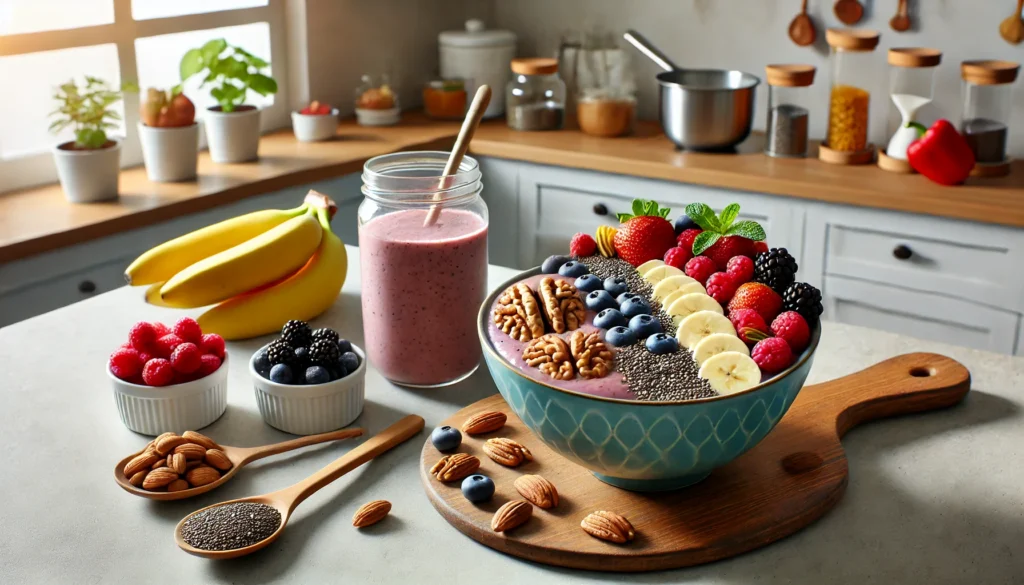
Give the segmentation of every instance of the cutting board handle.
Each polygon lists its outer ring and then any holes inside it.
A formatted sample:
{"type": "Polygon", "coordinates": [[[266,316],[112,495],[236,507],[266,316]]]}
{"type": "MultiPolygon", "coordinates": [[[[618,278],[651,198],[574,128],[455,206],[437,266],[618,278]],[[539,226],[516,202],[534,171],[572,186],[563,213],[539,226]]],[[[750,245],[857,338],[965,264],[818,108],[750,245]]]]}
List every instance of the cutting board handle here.
{"type": "Polygon", "coordinates": [[[965,366],[950,358],[933,353],[911,353],[892,358],[848,376],[804,388],[798,398],[802,408],[821,409],[820,415],[808,418],[824,421],[835,421],[837,434],[840,438],[849,430],[865,422],[888,417],[932,410],[952,406],[960,402],[970,390],[970,373],[965,366]]]}

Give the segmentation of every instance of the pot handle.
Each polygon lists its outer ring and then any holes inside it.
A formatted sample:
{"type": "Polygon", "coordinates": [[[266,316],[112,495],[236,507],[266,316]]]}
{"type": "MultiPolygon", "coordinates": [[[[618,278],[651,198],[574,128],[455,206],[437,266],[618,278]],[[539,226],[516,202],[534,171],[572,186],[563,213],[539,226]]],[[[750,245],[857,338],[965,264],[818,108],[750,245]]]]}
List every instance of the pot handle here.
{"type": "Polygon", "coordinates": [[[673,71],[679,69],[670,58],[655,47],[641,34],[633,30],[629,30],[623,34],[624,39],[653,61],[660,67],[666,71],[673,71]]]}

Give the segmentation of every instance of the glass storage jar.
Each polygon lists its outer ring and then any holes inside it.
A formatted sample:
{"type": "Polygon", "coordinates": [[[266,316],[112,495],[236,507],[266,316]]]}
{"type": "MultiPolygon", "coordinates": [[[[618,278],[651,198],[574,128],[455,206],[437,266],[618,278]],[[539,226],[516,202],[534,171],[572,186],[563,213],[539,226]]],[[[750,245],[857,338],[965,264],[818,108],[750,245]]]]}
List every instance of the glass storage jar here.
{"type": "Polygon", "coordinates": [[[963,104],[961,130],[975,154],[976,165],[972,176],[1002,176],[1009,173],[1010,167],[1007,155],[1007,144],[1012,105],[1012,89],[1020,67],[1018,63],[1006,61],[981,60],[962,62],[961,69],[963,84],[963,104]]]}
{"type": "Polygon", "coordinates": [[[813,83],[816,70],[813,65],[766,65],[766,77],[769,89],[765,152],[768,156],[779,157],[806,157],[808,150],[809,120],[809,110],[811,99],[810,87],[813,83]]]}
{"type": "Polygon", "coordinates": [[[888,145],[878,153],[878,166],[888,171],[908,173],[913,172],[907,160],[907,148],[919,137],[918,130],[910,124],[919,121],[917,117],[920,109],[932,102],[936,70],[941,61],[941,51],[929,48],[894,48],[889,50],[887,59],[889,66],[889,94],[890,100],[887,124],[888,145]]]}
{"type": "Polygon", "coordinates": [[[831,28],[826,31],[826,39],[830,47],[829,61],[831,82],[827,136],[819,151],[820,160],[837,164],[864,164],[872,161],[874,152],[868,141],[870,90],[877,75],[873,51],[879,42],[879,32],[860,29],[837,29],[831,28]]]}
{"type": "Polygon", "coordinates": [[[372,158],[365,164],[362,177],[364,199],[358,210],[362,311],[366,353],[371,363],[392,383],[420,387],[436,387],[455,383],[470,375],[478,367],[481,353],[476,324],[477,313],[487,293],[487,255],[488,211],[482,196],[481,174],[477,161],[467,155],[454,175],[442,176],[449,152],[401,152],[372,158]]]}
{"type": "Polygon", "coordinates": [[[508,127],[517,130],[531,131],[560,129],[564,126],[566,94],[566,84],[558,77],[558,60],[551,58],[525,58],[511,60],[511,67],[514,77],[506,86],[506,114],[508,127]]]}
{"type": "Polygon", "coordinates": [[[433,119],[461,120],[465,115],[467,104],[467,95],[465,81],[461,79],[438,79],[432,80],[425,85],[423,91],[423,101],[425,113],[433,119]]]}

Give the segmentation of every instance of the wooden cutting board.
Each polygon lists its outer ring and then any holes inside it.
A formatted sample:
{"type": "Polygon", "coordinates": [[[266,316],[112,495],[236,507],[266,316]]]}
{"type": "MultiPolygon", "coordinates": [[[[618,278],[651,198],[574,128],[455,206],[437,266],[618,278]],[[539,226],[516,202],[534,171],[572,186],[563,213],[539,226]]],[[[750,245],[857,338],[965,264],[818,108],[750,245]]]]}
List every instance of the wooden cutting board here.
{"type": "Polygon", "coordinates": [[[674,492],[650,493],[628,492],[600,482],[587,470],[563,458],[534,437],[498,394],[461,409],[442,424],[458,427],[472,414],[494,410],[508,414],[506,428],[481,437],[465,437],[459,451],[475,454],[482,460],[480,472],[494,479],[497,489],[493,500],[476,506],[463,497],[458,482],[443,485],[427,473],[441,455],[427,440],[421,455],[421,477],[430,501],[449,523],[475,540],[498,551],[537,562],[574,568],[607,571],[648,571],[689,566],[728,558],[766,545],[802,529],[831,509],[842,496],[848,481],[848,464],[839,438],[856,425],[881,418],[948,407],[959,403],[970,389],[970,374],[962,364],[941,355],[921,353],[899,356],[843,378],[804,388],[786,415],[764,441],[699,484],[674,492]],[[506,535],[492,532],[489,523],[495,510],[506,501],[520,498],[512,484],[520,474],[540,474],[554,483],[559,492],[561,503],[551,511],[535,508],[532,520],[506,535]],[[615,545],[592,538],[580,529],[580,521],[594,510],[610,510],[626,516],[636,528],[636,540],[624,545],[615,545]],[[510,437],[526,445],[536,459],[513,470],[489,460],[481,449],[484,439],[497,436],[510,437]]]}

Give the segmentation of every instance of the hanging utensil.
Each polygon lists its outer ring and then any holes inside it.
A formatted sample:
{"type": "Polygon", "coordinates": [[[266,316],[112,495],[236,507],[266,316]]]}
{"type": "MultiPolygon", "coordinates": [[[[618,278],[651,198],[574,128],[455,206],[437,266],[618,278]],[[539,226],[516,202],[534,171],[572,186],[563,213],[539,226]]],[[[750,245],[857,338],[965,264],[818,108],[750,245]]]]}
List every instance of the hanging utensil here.
{"type": "Polygon", "coordinates": [[[799,46],[808,46],[813,44],[816,39],[816,30],[813,22],[808,14],[808,0],[803,0],[801,11],[791,22],[788,32],[789,36],[794,43],[799,46]]]}
{"type": "Polygon", "coordinates": [[[890,26],[894,31],[901,32],[905,32],[911,28],[911,22],[908,13],[908,0],[899,0],[896,16],[895,14],[890,21],[890,26]]]}
{"type": "Polygon", "coordinates": [[[1024,8],[1024,0],[1018,0],[1015,13],[1002,21],[999,28],[1001,37],[1011,44],[1019,44],[1024,38],[1024,20],[1020,17],[1024,8]]]}
{"type": "Polygon", "coordinates": [[[856,0],[838,0],[834,6],[834,12],[838,19],[845,24],[849,25],[853,25],[859,22],[863,17],[864,7],[856,0]]]}

